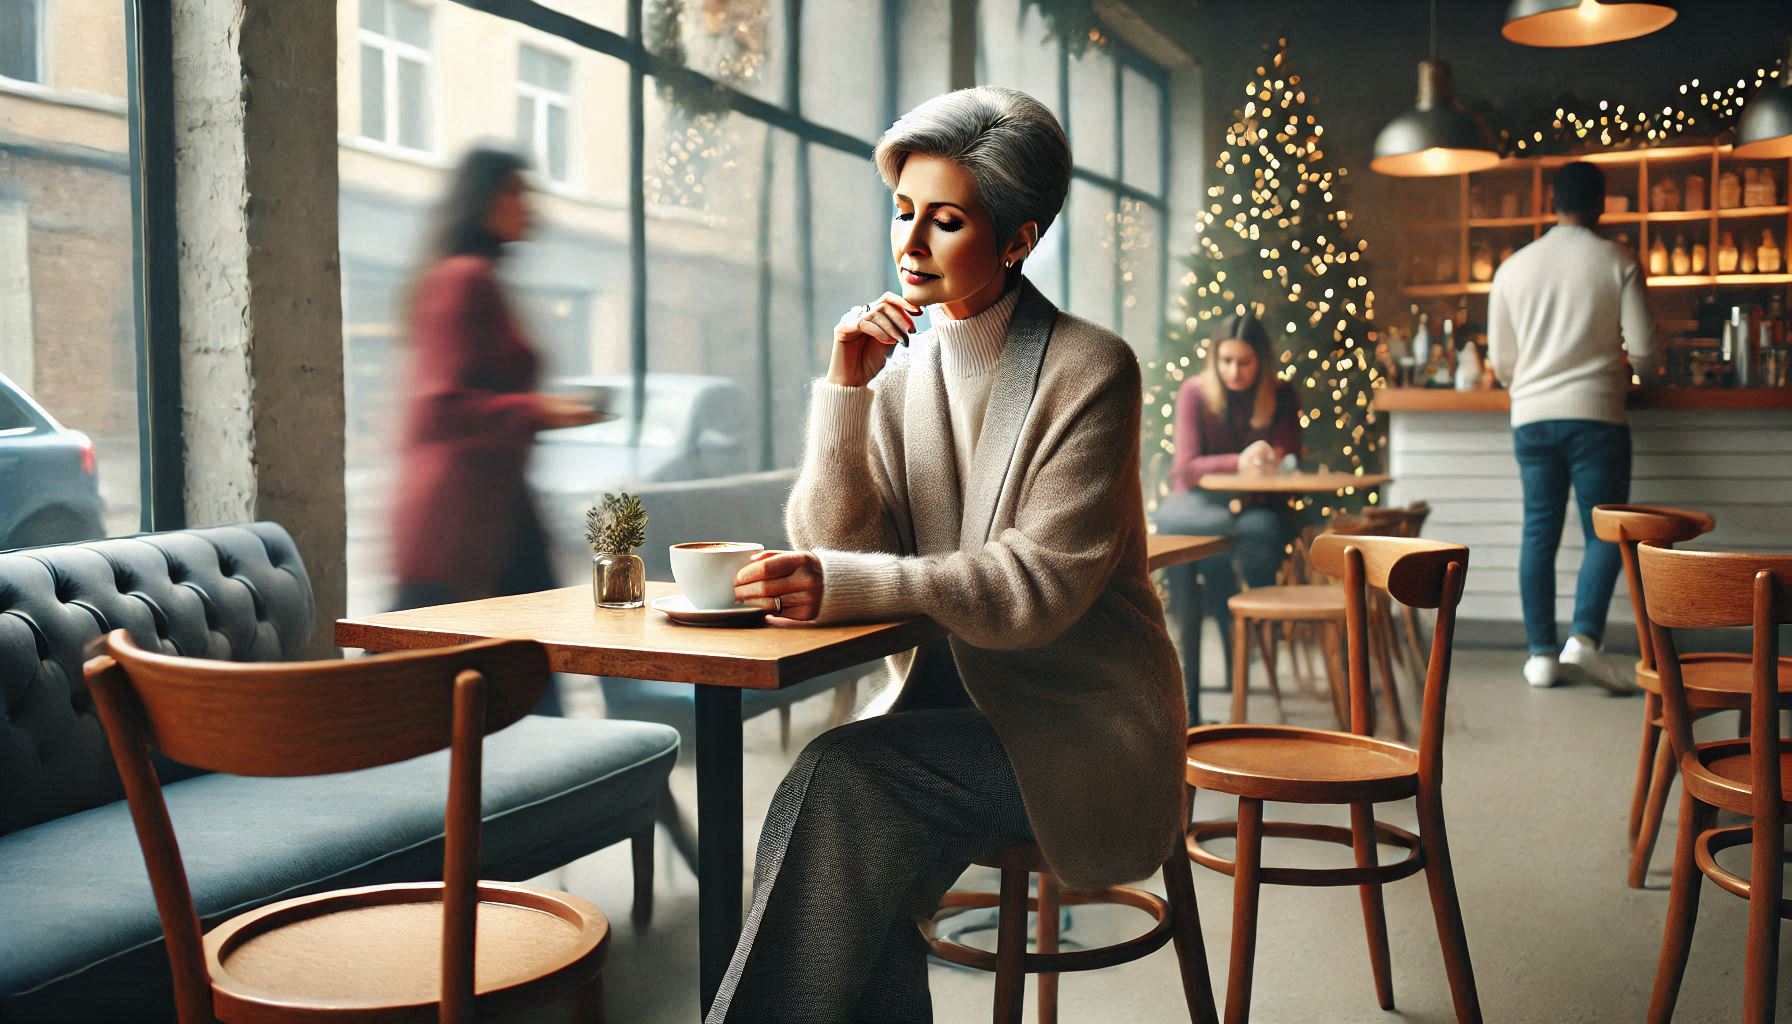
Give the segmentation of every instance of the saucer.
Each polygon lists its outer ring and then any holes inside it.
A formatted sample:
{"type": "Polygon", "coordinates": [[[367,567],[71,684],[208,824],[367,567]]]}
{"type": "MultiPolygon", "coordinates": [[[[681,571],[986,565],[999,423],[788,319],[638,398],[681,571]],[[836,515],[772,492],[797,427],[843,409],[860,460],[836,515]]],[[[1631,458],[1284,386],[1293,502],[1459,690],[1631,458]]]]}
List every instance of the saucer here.
{"type": "Polygon", "coordinates": [[[727,625],[736,626],[758,624],[771,610],[755,606],[739,606],[721,609],[700,609],[693,606],[689,598],[684,595],[673,595],[659,598],[651,602],[651,606],[675,622],[687,625],[718,626],[727,625]]]}

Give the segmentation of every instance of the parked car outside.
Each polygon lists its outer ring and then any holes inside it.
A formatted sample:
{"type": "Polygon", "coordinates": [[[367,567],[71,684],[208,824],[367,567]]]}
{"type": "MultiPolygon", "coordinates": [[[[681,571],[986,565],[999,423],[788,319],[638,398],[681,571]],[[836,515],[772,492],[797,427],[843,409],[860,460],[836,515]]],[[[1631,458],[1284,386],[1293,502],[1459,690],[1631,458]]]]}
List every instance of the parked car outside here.
{"type": "Polygon", "coordinates": [[[633,427],[633,378],[625,373],[556,378],[553,390],[604,394],[608,400],[604,422],[538,434],[530,469],[531,484],[538,494],[589,497],[637,483],[700,479],[748,472],[758,451],[747,398],[737,383],[724,377],[653,372],[647,375],[639,444],[630,444],[633,427]]]}
{"type": "Polygon", "coordinates": [[[82,432],[67,429],[10,379],[0,374],[0,550],[84,540],[103,535],[103,502],[99,495],[97,461],[93,441],[82,432]]]}

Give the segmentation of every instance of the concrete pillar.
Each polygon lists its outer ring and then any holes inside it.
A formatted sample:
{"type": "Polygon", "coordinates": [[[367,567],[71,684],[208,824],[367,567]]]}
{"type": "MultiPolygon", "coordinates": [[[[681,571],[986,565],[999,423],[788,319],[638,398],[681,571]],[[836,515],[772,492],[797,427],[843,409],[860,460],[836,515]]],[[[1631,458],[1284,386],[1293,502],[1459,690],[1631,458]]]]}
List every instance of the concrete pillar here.
{"type": "Polygon", "coordinates": [[[281,522],[298,542],[316,591],[320,652],[333,649],[329,633],[345,607],[344,403],[338,240],[336,4],[327,0],[250,0],[240,3],[174,0],[175,138],[180,267],[182,393],[187,521],[192,527],[259,519],[281,522]]]}

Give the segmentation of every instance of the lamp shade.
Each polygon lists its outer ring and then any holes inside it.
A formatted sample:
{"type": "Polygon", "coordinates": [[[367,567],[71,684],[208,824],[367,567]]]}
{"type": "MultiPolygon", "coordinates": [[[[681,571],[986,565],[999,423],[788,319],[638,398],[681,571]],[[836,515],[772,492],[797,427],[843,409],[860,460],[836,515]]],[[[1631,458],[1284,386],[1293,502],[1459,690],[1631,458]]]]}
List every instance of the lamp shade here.
{"type": "Polygon", "coordinates": [[[1376,137],[1370,169],[1393,176],[1434,176],[1466,173],[1488,169],[1501,161],[1491,134],[1481,121],[1455,103],[1449,66],[1441,61],[1429,60],[1419,63],[1418,104],[1391,120],[1376,137]]]}
{"type": "Polygon", "coordinates": [[[1788,57],[1781,68],[1779,84],[1765,86],[1746,102],[1736,127],[1733,155],[1760,158],[1782,158],[1792,156],[1792,41],[1788,41],[1788,57]]]}
{"type": "Polygon", "coordinates": [[[1674,0],[1510,0],[1502,35],[1509,41],[1527,46],[1555,48],[1591,46],[1635,38],[1655,32],[1673,22],[1677,16],[1674,0]]]}

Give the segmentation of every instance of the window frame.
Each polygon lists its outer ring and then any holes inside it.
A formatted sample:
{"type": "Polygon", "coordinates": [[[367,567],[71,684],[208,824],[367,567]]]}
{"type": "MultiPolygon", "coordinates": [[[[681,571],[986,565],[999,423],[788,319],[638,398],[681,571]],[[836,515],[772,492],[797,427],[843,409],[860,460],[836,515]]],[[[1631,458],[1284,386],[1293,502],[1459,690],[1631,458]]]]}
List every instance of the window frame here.
{"type": "Polygon", "coordinates": [[[26,79],[0,74],[0,82],[13,83],[44,88],[48,88],[49,68],[48,49],[45,38],[49,23],[47,9],[51,0],[24,0],[24,2],[32,4],[36,23],[33,39],[34,47],[34,68],[35,78],[26,79]]]}
{"type": "MultiPolygon", "coordinates": [[[[432,6],[407,0],[378,0],[384,12],[394,3],[406,4],[418,10],[430,23],[430,46],[421,47],[367,27],[357,16],[357,44],[380,50],[381,72],[384,106],[383,115],[388,138],[368,135],[365,115],[366,98],[362,97],[360,122],[355,136],[358,143],[369,148],[403,156],[438,157],[441,134],[439,115],[437,70],[434,52],[435,40],[434,10],[432,6]],[[426,144],[420,148],[399,142],[402,102],[398,81],[398,63],[400,59],[413,60],[423,66],[424,111],[422,119],[428,133],[426,144]]],[[[357,49],[358,58],[365,62],[365,51],[357,49]]]]}
{"type": "MultiPolygon", "coordinates": [[[[574,100],[577,90],[577,63],[568,55],[524,39],[518,43],[517,97],[531,102],[532,140],[528,154],[543,180],[560,186],[575,187],[578,180],[575,108],[574,100]],[[568,76],[567,91],[563,92],[524,81],[522,73],[522,54],[531,50],[540,55],[565,62],[568,76]],[[563,177],[552,174],[547,135],[549,124],[548,112],[550,107],[559,107],[565,115],[565,137],[566,164],[563,177]]],[[[522,126],[519,122],[517,132],[520,142],[522,126]]]]}

